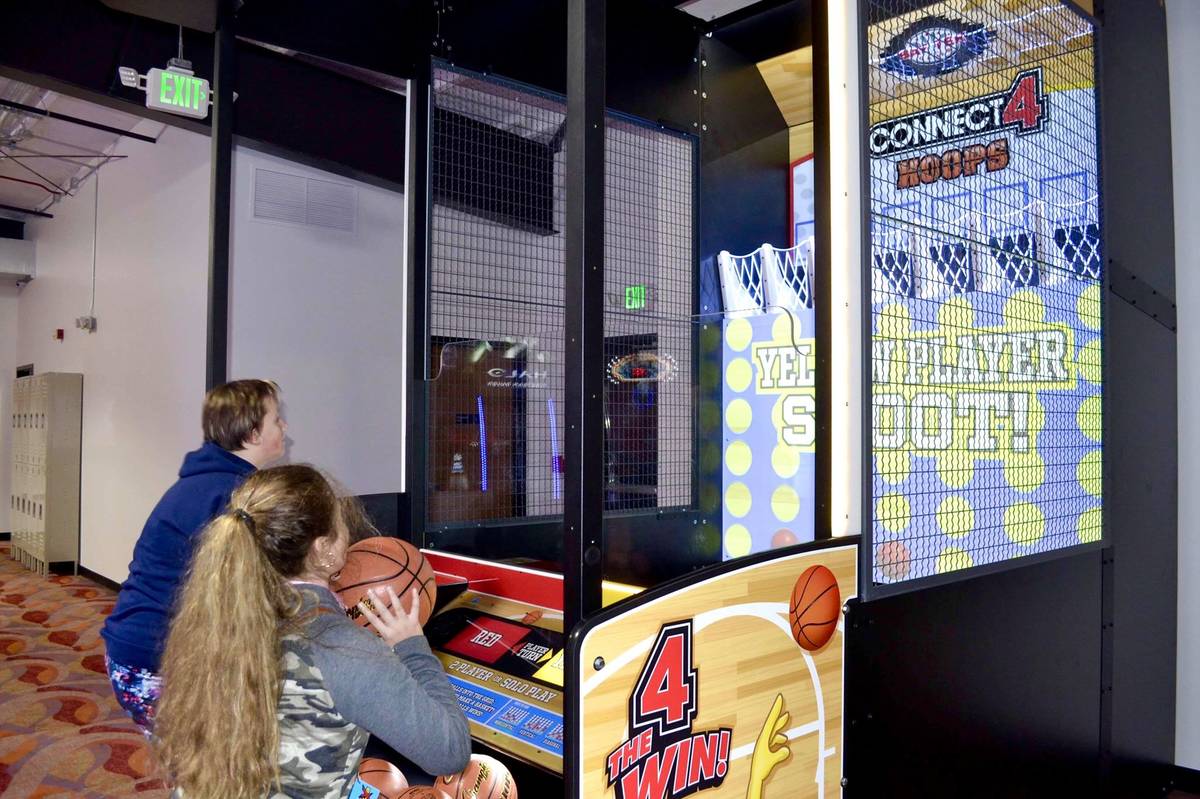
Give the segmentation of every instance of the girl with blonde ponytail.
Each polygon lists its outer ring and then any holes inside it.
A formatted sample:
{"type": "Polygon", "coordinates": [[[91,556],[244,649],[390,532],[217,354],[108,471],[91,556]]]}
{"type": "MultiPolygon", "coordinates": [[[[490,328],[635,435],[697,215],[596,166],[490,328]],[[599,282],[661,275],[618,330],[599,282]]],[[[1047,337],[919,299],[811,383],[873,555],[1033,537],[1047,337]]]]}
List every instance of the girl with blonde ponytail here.
{"type": "Polygon", "coordinates": [[[342,567],[349,538],[341,502],[327,480],[311,466],[291,465],[255,472],[233,493],[229,510],[211,522],[202,534],[172,622],[162,662],[163,689],[158,704],[155,732],[158,756],[168,778],[186,799],[257,799],[261,797],[343,798],[349,788],[370,732],[430,773],[454,773],[466,765],[470,752],[468,727],[438,660],[431,654],[415,615],[393,614],[369,615],[379,637],[349,621],[327,583],[342,567]]]}

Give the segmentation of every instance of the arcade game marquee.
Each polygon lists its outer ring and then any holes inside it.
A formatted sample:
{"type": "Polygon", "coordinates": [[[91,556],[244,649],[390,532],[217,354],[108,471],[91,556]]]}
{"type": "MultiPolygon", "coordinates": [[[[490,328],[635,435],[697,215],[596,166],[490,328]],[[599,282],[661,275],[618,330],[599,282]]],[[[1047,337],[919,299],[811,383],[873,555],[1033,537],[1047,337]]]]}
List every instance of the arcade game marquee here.
{"type": "Polygon", "coordinates": [[[857,645],[846,610],[875,599],[1053,556],[1101,541],[1103,392],[1102,213],[1096,110],[1094,22],[1071,4],[1047,0],[950,0],[929,4],[867,0],[854,9],[795,1],[694,28],[689,40],[640,49],[615,16],[608,26],[608,94],[596,94],[597,44],[581,33],[605,22],[593,3],[572,3],[568,95],[439,59],[409,97],[413,196],[410,211],[422,307],[411,321],[421,382],[411,407],[423,439],[414,447],[413,537],[439,575],[440,605],[426,629],[482,749],[501,755],[538,795],[628,799],[855,796],[857,759],[844,722],[855,693],[845,668],[857,645]],[[650,89],[626,91],[637,71],[650,89]],[[786,25],[796,36],[763,36],[786,25]]]}

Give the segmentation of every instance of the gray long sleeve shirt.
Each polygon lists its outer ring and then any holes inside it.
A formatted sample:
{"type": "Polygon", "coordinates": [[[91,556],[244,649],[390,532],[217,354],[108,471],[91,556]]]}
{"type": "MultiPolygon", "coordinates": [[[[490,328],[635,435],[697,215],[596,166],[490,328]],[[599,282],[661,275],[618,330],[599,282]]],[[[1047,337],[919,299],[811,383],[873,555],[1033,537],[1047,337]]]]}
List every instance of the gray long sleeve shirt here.
{"type": "Polygon", "coordinates": [[[440,662],[433,655],[424,636],[407,639],[389,649],[375,634],[348,619],[332,594],[322,587],[305,585],[300,589],[305,602],[303,613],[315,612],[301,631],[283,638],[284,678],[279,708],[282,792],[272,796],[306,799],[333,799],[347,795],[370,732],[430,774],[450,774],[465,768],[470,755],[469,728],[440,662]]]}

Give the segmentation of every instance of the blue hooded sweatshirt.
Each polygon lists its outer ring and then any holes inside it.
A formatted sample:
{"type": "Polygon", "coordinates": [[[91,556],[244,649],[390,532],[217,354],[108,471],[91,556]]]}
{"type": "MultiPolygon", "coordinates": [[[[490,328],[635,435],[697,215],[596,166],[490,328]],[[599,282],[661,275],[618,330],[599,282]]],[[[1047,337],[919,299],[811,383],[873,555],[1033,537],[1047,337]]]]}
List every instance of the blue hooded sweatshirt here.
{"type": "Polygon", "coordinates": [[[136,544],[127,579],[123,583],[113,611],[106,621],[101,633],[106,642],[108,657],[116,663],[157,672],[168,631],[174,600],[186,574],[196,538],[205,525],[228,505],[232,491],[256,468],[247,461],[211,442],[205,442],[201,448],[186,455],[177,481],[162,497],[148,519],[136,544]]]}

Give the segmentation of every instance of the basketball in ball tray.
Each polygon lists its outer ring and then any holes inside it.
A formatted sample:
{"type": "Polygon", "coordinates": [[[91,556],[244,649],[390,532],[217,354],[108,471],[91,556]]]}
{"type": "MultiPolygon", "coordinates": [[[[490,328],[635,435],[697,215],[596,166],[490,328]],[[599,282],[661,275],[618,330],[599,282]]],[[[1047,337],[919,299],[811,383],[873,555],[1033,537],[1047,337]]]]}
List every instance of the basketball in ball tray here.
{"type": "Polygon", "coordinates": [[[792,634],[797,643],[806,650],[814,651],[824,647],[832,637],[836,629],[841,610],[840,592],[835,576],[827,567],[818,564],[811,566],[803,572],[795,584],[791,595],[789,618],[792,634]]]}
{"type": "Polygon", "coordinates": [[[415,546],[399,539],[379,536],[364,539],[352,545],[347,552],[345,565],[331,582],[331,586],[341,599],[350,614],[361,626],[369,627],[368,619],[356,609],[359,602],[368,598],[368,590],[375,588],[382,601],[387,602],[386,587],[390,586],[396,594],[405,612],[409,612],[410,592],[415,586],[419,592],[419,618],[422,625],[426,623],[433,610],[436,598],[436,581],[432,567],[415,546]]]}
{"type": "Polygon", "coordinates": [[[506,766],[497,759],[484,755],[472,755],[471,760],[467,767],[457,774],[437,778],[435,786],[449,795],[453,799],[517,799],[518,794],[514,779],[506,766]]]}
{"type": "Polygon", "coordinates": [[[446,793],[436,788],[428,786],[413,786],[399,793],[395,799],[451,799],[446,793]]]}
{"type": "Polygon", "coordinates": [[[361,780],[377,790],[381,799],[398,799],[403,791],[409,787],[407,780],[399,768],[387,761],[376,758],[364,758],[359,765],[358,776],[361,780]]]}

